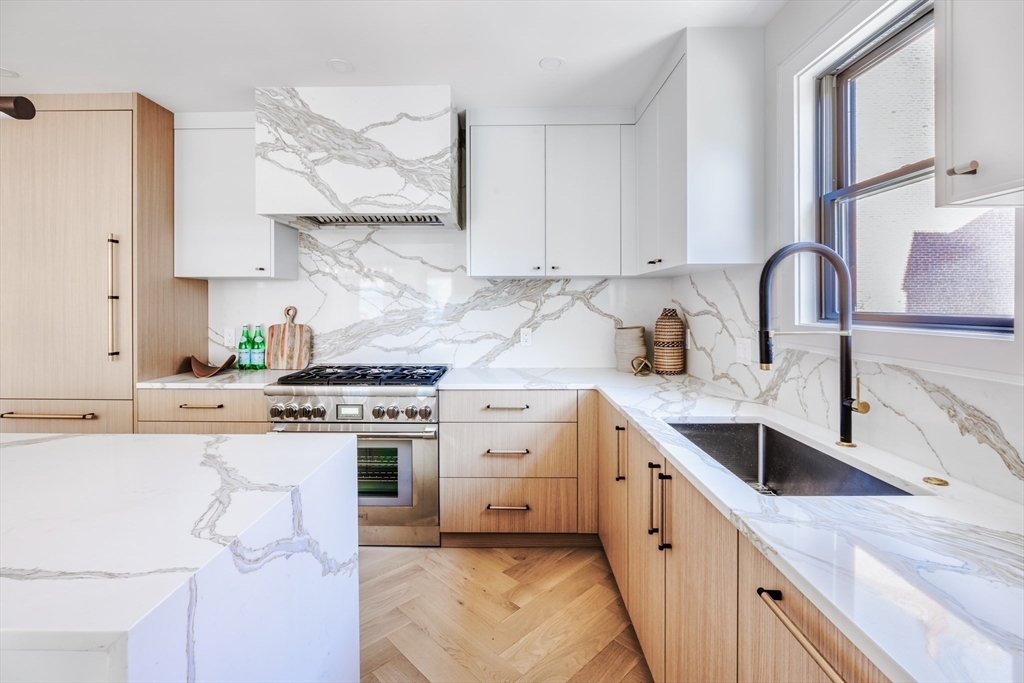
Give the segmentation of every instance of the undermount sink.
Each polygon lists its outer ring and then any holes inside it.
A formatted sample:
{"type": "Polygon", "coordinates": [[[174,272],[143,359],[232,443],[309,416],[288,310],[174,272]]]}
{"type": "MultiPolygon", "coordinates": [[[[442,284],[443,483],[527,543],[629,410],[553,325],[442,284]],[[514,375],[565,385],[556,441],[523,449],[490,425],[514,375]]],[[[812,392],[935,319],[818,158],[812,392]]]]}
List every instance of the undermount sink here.
{"type": "Polygon", "coordinates": [[[740,479],[762,494],[782,496],[902,496],[911,494],[767,426],[757,423],[676,423],[671,426],[740,479]]]}

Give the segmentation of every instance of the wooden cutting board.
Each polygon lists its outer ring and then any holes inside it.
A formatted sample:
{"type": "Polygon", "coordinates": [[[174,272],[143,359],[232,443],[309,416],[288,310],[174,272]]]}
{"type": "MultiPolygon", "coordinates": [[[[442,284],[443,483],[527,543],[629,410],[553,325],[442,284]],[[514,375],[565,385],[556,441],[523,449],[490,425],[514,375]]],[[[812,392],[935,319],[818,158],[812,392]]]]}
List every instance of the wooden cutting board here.
{"type": "Polygon", "coordinates": [[[311,356],[311,328],[305,325],[297,324],[293,321],[298,310],[293,306],[289,306],[284,311],[286,323],[271,325],[268,329],[266,355],[266,364],[269,369],[281,369],[296,370],[306,368],[309,364],[311,356]]]}

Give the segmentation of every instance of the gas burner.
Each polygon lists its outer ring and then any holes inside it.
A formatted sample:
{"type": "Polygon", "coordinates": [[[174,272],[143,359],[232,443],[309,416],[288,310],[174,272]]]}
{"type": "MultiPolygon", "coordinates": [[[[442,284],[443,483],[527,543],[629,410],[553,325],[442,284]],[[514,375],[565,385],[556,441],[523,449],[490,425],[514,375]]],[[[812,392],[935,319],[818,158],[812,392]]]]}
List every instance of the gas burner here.
{"type": "Polygon", "coordinates": [[[392,366],[344,365],[342,366],[314,366],[298,372],[283,376],[277,381],[278,385],[311,385],[315,386],[336,385],[379,386],[433,386],[438,382],[447,370],[447,366],[440,365],[420,366],[392,366]]]}

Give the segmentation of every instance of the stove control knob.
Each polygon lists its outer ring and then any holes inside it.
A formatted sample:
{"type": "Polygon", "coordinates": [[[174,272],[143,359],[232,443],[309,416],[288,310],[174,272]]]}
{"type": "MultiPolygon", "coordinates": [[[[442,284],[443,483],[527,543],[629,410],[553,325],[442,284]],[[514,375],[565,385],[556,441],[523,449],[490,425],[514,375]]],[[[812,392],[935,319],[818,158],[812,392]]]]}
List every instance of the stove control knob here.
{"type": "Polygon", "coordinates": [[[326,416],[326,410],[325,406],[321,405],[317,405],[312,408],[312,417],[318,419],[324,419],[326,416]]]}
{"type": "Polygon", "coordinates": [[[386,412],[388,417],[391,419],[397,419],[400,413],[399,409],[396,405],[392,405],[388,407],[386,412]]]}
{"type": "Polygon", "coordinates": [[[411,420],[415,419],[418,414],[418,408],[414,405],[409,405],[404,409],[404,413],[407,418],[411,420]]]}
{"type": "Polygon", "coordinates": [[[299,410],[299,417],[306,419],[312,418],[313,412],[312,405],[306,404],[301,406],[299,410]]]}
{"type": "Polygon", "coordinates": [[[432,410],[430,406],[424,406],[420,407],[418,412],[420,418],[425,420],[429,419],[432,415],[432,410]]]}
{"type": "Polygon", "coordinates": [[[271,406],[269,410],[269,414],[272,419],[280,418],[284,413],[284,406],[281,404],[276,404],[271,406]]]}
{"type": "Polygon", "coordinates": [[[297,417],[298,413],[298,406],[295,404],[288,404],[284,410],[284,415],[286,418],[293,419],[297,417]]]}
{"type": "Polygon", "coordinates": [[[385,414],[385,410],[382,405],[378,405],[373,407],[371,412],[374,418],[378,419],[382,419],[385,414]]]}

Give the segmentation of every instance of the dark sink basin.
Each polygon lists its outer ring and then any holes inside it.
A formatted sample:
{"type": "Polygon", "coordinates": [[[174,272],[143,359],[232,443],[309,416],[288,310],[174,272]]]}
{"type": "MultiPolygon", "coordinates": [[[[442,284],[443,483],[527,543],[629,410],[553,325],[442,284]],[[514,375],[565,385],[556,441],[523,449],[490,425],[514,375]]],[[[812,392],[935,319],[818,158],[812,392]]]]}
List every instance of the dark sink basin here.
{"type": "Polygon", "coordinates": [[[680,423],[670,425],[706,453],[719,462],[740,479],[765,495],[792,496],[902,496],[911,494],[769,427],[756,423],[680,423]]]}

